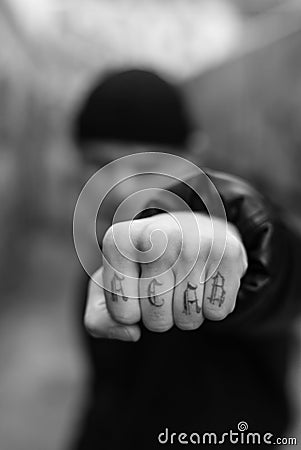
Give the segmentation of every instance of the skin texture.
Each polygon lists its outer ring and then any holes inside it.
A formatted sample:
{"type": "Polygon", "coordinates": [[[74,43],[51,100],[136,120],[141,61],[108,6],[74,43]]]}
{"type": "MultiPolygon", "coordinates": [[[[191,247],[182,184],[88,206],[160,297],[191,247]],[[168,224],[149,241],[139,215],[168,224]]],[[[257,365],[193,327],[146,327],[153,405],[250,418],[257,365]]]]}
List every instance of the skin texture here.
{"type": "Polygon", "coordinates": [[[201,326],[205,319],[219,321],[224,319],[234,310],[241,279],[247,268],[246,253],[236,228],[229,223],[225,234],[225,223],[214,218],[215,228],[214,241],[212,222],[207,215],[184,212],[172,215],[162,214],[132,222],[123,222],[113,225],[107,232],[103,240],[103,265],[94,275],[90,282],[85,317],[85,326],[92,336],[130,341],[137,341],[140,337],[140,320],[152,332],[164,332],[174,326],[187,331],[196,329],[201,326]]]}

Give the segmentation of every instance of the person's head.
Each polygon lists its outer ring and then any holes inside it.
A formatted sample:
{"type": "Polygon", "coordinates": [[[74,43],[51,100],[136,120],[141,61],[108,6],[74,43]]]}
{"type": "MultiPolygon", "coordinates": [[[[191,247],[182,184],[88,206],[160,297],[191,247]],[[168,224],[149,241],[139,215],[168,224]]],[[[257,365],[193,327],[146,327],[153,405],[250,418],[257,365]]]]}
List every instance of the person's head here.
{"type": "MultiPolygon", "coordinates": [[[[184,100],[180,89],[154,73],[149,71],[136,69],[110,73],[97,82],[86,96],[75,118],[74,125],[74,138],[86,168],[85,176],[90,175],[108,163],[126,155],[149,151],[171,153],[192,159],[192,147],[194,155],[200,153],[201,149],[191,145],[191,135],[196,133],[186,109],[184,100]]],[[[139,189],[143,181],[141,177],[134,177],[114,191],[121,200],[131,192],[139,189]]],[[[129,161],[130,169],[125,161],[113,170],[120,170],[120,179],[125,178],[135,163],[135,159],[129,161]]],[[[138,171],[157,171],[163,167],[149,167],[155,163],[145,158],[145,163],[141,164],[140,158],[138,171]]],[[[106,184],[105,175],[110,176],[110,169],[102,176],[102,182],[106,184]]]]}
{"type": "Polygon", "coordinates": [[[82,155],[84,162],[93,164],[96,169],[117,158],[140,151],[162,151],[185,155],[189,157],[190,148],[189,141],[191,134],[195,131],[186,109],[183,97],[179,88],[165,80],[153,72],[135,69],[109,73],[95,84],[84,99],[74,121],[74,135],[75,141],[82,155]]]}

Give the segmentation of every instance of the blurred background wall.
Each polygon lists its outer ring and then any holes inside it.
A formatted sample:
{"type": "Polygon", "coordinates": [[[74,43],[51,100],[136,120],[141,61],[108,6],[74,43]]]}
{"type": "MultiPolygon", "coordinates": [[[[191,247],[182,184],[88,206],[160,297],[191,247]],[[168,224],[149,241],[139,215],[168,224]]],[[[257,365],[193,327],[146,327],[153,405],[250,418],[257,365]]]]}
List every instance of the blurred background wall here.
{"type": "MultiPolygon", "coordinates": [[[[0,450],[63,450],[77,423],[89,374],[75,324],[76,275],[79,267],[72,245],[72,213],[80,187],[78,175],[80,169],[78,157],[70,139],[70,125],[74,109],[92,80],[112,67],[129,66],[152,67],[183,87],[189,109],[196,123],[201,124],[210,133],[211,147],[202,157],[204,165],[236,173],[254,182],[277,204],[284,209],[296,227],[300,227],[301,213],[300,155],[301,95],[301,5],[299,1],[269,0],[171,0],[161,1],[115,0],[64,1],[46,0],[0,0],[0,283],[1,303],[0,326],[0,450]]],[[[294,368],[291,385],[296,393],[300,369],[294,368]]],[[[296,423],[291,433],[301,439],[300,424],[296,423]]]]}
{"type": "Polygon", "coordinates": [[[263,42],[259,45],[246,36],[242,49],[217,68],[213,68],[185,83],[185,88],[194,117],[198,123],[208,131],[211,139],[211,145],[203,159],[204,164],[237,174],[255,183],[277,204],[296,220],[296,226],[300,225],[301,209],[300,159],[301,97],[301,60],[300,56],[301,40],[301,28],[300,15],[289,20],[290,15],[282,11],[263,21],[250,23],[257,39],[264,25],[263,42]],[[275,29],[280,30],[280,36],[275,35],[275,29]],[[267,39],[269,34],[272,39],[267,39]]]}

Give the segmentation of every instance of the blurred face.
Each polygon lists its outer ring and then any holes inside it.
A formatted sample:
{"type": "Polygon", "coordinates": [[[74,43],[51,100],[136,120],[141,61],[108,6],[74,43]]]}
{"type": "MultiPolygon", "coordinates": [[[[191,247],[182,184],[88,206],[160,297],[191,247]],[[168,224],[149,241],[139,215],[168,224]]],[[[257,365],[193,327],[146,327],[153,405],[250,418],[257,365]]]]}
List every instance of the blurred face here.
{"type": "MultiPolygon", "coordinates": [[[[132,155],[136,153],[147,152],[162,152],[169,153],[184,157],[187,156],[186,151],[183,149],[147,144],[120,143],[102,142],[100,143],[97,142],[93,143],[85,144],[83,151],[84,164],[86,168],[86,174],[93,173],[111,162],[128,155],[132,155]]],[[[158,165],[151,163],[147,157],[143,163],[144,164],[135,165],[134,157],[128,165],[132,168],[137,168],[137,170],[152,171],[159,170],[158,165]]],[[[123,167],[125,171],[128,166],[124,162],[123,167]]]]}
{"type": "MultiPolygon", "coordinates": [[[[168,171],[168,167],[163,167],[161,162],[159,167],[157,158],[147,158],[131,158],[123,160],[120,164],[116,164],[107,167],[97,179],[95,187],[95,196],[101,197],[108,190],[108,186],[112,186],[112,180],[119,180],[120,184],[115,184],[113,188],[106,198],[101,207],[100,228],[104,231],[110,226],[116,210],[121,203],[125,200],[124,207],[119,209],[118,221],[129,220],[135,215],[135,211],[140,207],[142,209],[151,194],[150,192],[143,192],[131,199],[133,193],[142,191],[148,186],[167,184],[167,180],[152,174],[140,176],[132,176],[133,173],[150,172],[161,172],[168,171]]],[[[102,143],[90,143],[85,145],[82,152],[84,160],[84,177],[86,181],[97,171],[111,162],[128,155],[133,155],[143,152],[160,152],[169,153],[188,158],[188,154],[184,150],[175,149],[164,146],[160,147],[151,145],[118,143],[102,143]]],[[[179,162],[179,174],[184,175],[181,171],[181,165],[179,162]]],[[[99,234],[104,234],[101,230],[99,234]]]]}

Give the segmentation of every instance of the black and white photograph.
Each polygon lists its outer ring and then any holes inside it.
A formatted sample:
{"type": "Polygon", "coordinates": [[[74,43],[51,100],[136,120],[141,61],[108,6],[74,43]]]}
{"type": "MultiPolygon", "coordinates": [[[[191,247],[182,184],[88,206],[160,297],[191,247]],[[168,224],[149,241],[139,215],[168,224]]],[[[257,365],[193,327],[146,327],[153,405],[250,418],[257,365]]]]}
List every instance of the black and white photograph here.
{"type": "Polygon", "coordinates": [[[0,0],[0,450],[142,450],[196,448],[244,449],[274,448],[282,450],[301,446],[301,0],[0,0]]]}

